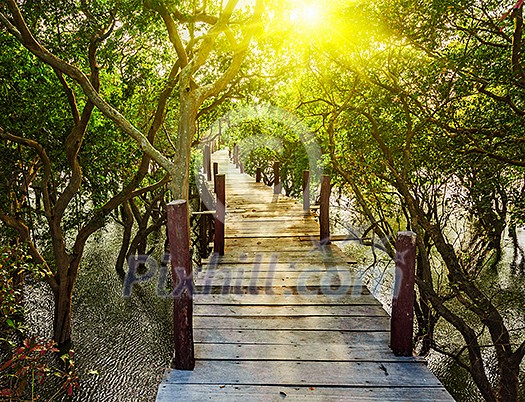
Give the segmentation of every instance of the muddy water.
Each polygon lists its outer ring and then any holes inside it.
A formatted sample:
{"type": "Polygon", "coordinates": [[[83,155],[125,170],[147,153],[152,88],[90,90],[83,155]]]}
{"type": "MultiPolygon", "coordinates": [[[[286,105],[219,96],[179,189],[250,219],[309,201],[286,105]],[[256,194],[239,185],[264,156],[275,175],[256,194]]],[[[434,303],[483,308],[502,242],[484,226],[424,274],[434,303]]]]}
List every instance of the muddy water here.
{"type": "MultiPolygon", "coordinates": [[[[382,304],[386,311],[390,313],[394,279],[394,263],[379,250],[373,254],[369,247],[361,246],[356,241],[336,242],[349,257],[355,259],[358,263],[355,267],[356,272],[360,274],[372,293],[382,304]]],[[[457,401],[466,402],[480,402],[484,400],[470,375],[450,358],[433,350],[426,358],[429,368],[445,386],[450,393],[457,401]]],[[[514,292],[525,294],[525,275],[510,271],[513,254],[512,241],[507,237],[503,244],[503,257],[498,267],[497,279],[502,289],[514,288],[514,292]]],[[[441,320],[436,327],[436,341],[441,344],[457,345],[457,350],[464,345],[464,339],[452,328],[441,320]]],[[[359,233],[359,230],[348,225],[351,220],[346,212],[339,209],[340,212],[336,219],[338,223],[332,229],[334,233],[347,236],[354,233],[359,233]]],[[[509,327],[523,328],[522,316],[523,318],[523,298],[516,297],[508,308],[516,311],[514,322],[509,323],[509,327]]],[[[485,358],[489,379],[494,381],[496,377],[496,362],[494,356],[489,355],[491,349],[487,349],[485,358]]],[[[518,235],[520,244],[525,246],[525,230],[519,230],[518,235]]],[[[522,364],[522,384],[525,384],[525,360],[522,364]]],[[[525,401],[525,389],[522,389],[521,400],[525,401]]]]}
{"type": "MultiPolygon", "coordinates": [[[[140,291],[135,291],[131,298],[124,298],[121,283],[115,272],[114,265],[118,251],[120,238],[114,229],[102,233],[93,239],[88,246],[80,272],[74,295],[73,328],[73,340],[77,363],[81,378],[80,388],[73,400],[78,401],[128,402],[135,401],[154,401],[163,371],[169,364],[173,347],[170,336],[171,330],[171,305],[169,300],[157,297],[154,284],[141,287],[140,291]]],[[[31,292],[30,318],[36,333],[49,336],[51,328],[42,322],[50,322],[52,307],[51,296],[45,287],[39,287],[31,292]]]]}
{"type": "MultiPolygon", "coordinates": [[[[81,376],[81,388],[72,400],[77,401],[130,401],[154,401],[163,371],[170,363],[173,347],[171,337],[171,302],[156,295],[156,283],[147,284],[135,289],[131,298],[123,297],[122,285],[115,272],[114,265],[119,247],[120,238],[119,231],[113,227],[102,232],[92,239],[87,248],[74,294],[73,337],[77,365],[81,376]]],[[[482,400],[470,378],[464,370],[442,355],[434,353],[428,357],[429,367],[458,401],[473,402],[482,400]]],[[[367,273],[369,287],[384,304],[385,309],[389,310],[391,297],[393,265],[380,265],[370,268],[373,258],[366,248],[349,243],[344,245],[351,256],[359,261],[357,269],[367,273]]],[[[49,324],[52,319],[52,298],[47,288],[43,286],[31,290],[28,296],[30,325],[37,334],[50,336],[51,330],[49,324]]],[[[453,342],[455,333],[441,333],[453,342]]]]}

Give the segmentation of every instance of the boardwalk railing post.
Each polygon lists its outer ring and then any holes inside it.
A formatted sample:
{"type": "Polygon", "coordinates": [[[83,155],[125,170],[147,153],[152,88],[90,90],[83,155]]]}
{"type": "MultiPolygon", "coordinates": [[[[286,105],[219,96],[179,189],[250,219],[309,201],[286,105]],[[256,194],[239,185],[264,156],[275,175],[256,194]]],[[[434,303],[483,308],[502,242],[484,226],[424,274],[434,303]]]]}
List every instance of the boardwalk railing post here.
{"type": "Polygon", "coordinates": [[[170,255],[173,284],[173,295],[174,305],[173,318],[174,340],[174,357],[172,363],[173,368],[181,370],[193,370],[195,365],[193,335],[193,278],[190,251],[189,213],[187,200],[178,200],[167,204],[167,216],[168,236],[170,247],[170,255]]]}
{"type": "Polygon", "coordinates": [[[205,170],[207,177],[207,181],[211,181],[212,180],[211,161],[211,156],[210,147],[211,146],[207,145],[205,147],[205,159],[204,157],[205,165],[205,170]]]}
{"type": "Polygon", "coordinates": [[[217,200],[216,204],[215,225],[214,252],[220,256],[224,255],[225,242],[224,235],[225,209],[225,174],[218,174],[216,177],[216,190],[217,200]]]}
{"type": "Polygon", "coordinates": [[[303,211],[308,212],[310,211],[310,174],[309,170],[304,170],[303,173],[302,181],[303,199],[303,211]]]}
{"type": "Polygon", "coordinates": [[[219,163],[215,162],[213,164],[213,174],[214,190],[215,194],[217,192],[216,189],[217,189],[216,178],[217,174],[218,176],[218,164],[219,163]]]}
{"type": "Polygon", "coordinates": [[[322,245],[330,244],[330,230],[329,213],[330,199],[331,185],[330,183],[331,179],[329,175],[322,175],[321,179],[320,200],[320,209],[319,213],[320,229],[320,241],[322,245]]]}
{"type": "Polygon", "coordinates": [[[205,146],[202,151],[203,159],[202,163],[203,163],[202,167],[203,171],[203,174],[207,174],[207,172],[206,170],[208,165],[207,162],[207,157],[206,146],[205,146]]]}
{"type": "Polygon", "coordinates": [[[238,168],[239,168],[239,147],[236,143],[235,145],[234,150],[234,159],[235,167],[238,168]]]}
{"type": "Polygon", "coordinates": [[[280,194],[282,189],[282,186],[280,182],[280,162],[276,161],[273,166],[274,174],[274,194],[280,194]]]}
{"type": "Polygon", "coordinates": [[[413,356],[413,318],[415,270],[416,246],[416,234],[412,232],[399,232],[396,241],[396,247],[395,266],[396,264],[394,291],[392,303],[390,346],[395,355],[400,356],[413,356]]]}
{"type": "Polygon", "coordinates": [[[261,182],[262,174],[262,170],[259,166],[257,169],[256,167],[256,182],[259,183],[261,182]]]}
{"type": "Polygon", "coordinates": [[[243,172],[244,174],[244,167],[242,161],[239,161],[239,166],[241,175],[243,172]]]}

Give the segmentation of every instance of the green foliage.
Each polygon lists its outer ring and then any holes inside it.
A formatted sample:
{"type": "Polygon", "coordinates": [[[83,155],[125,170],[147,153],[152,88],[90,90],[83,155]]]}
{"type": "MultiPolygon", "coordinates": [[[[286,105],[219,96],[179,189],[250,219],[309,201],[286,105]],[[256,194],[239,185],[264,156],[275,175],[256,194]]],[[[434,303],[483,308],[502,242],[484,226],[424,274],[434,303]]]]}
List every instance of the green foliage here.
{"type": "Polygon", "coordinates": [[[24,247],[20,246],[8,246],[2,245],[0,249],[0,329],[3,334],[16,331],[19,335],[24,333],[25,329],[23,321],[24,312],[23,293],[23,287],[26,280],[35,281],[41,281],[52,274],[46,271],[43,267],[32,264],[28,255],[24,247]]]}
{"type": "Polygon", "coordinates": [[[303,170],[309,169],[309,160],[306,147],[296,129],[285,122],[270,118],[261,117],[247,119],[228,128],[224,138],[226,143],[232,150],[235,144],[239,145],[241,160],[247,173],[254,176],[257,168],[261,168],[264,182],[269,185],[273,182],[273,162],[280,162],[280,180],[287,196],[298,196],[302,193],[301,183],[303,170]]]}

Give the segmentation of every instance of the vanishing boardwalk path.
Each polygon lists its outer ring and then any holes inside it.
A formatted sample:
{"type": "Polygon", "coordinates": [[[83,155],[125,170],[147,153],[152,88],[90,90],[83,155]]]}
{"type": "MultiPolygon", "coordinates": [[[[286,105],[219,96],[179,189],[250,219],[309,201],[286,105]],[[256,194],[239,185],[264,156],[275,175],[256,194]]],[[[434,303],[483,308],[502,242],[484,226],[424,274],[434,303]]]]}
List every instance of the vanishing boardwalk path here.
{"type": "Polygon", "coordinates": [[[350,275],[349,260],[334,245],[321,247],[310,239],[318,239],[319,226],[311,216],[304,216],[301,205],[291,200],[275,197],[272,189],[244,174],[230,164],[224,151],[214,153],[214,161],[219,162],[219,173],[225,173],[227,205],[225,256],[217,262],[210,260],[196,278],[197,290],[194,306],[194,330],[196,365],[194,371],[167,370],[157,396],[157,402],[215,400],[230,401],[331,400],[364,401],[449,401],[453,400],[440,383],[420,359],[393,356],[389,348],[389,318],[377,300],[350,275]]]}

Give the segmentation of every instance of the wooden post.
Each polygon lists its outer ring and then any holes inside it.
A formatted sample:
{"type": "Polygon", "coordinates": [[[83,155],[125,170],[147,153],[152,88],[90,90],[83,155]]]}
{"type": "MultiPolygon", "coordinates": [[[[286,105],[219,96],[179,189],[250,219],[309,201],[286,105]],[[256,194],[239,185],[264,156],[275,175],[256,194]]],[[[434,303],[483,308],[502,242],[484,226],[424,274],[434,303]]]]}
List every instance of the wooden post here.
{"type": "Polygon", "coordinates": [[[280,162],[276,161],[273,166],[274,174],[274,194],[280,194],[282,189],[282,186],[280,182],[280,162]]]}
{"type": "Polygon", "coordinates": [[[216,188],[217,200],[216,204],[215,225],[214,252],[220,256],[224,255],[225,242],[224,241],[224,233],[225,211],[225,174],[218,174],[216,177],[216,188]]]}
{"type": "Polygon", "coordinates": [[[219,120],[218,124],[218,128],[217,145],[217,149],[219,150],[221,149],[221,145],[222,129],[222,124],[221,120],[219,120]]]}
{"type": "Polygon", "coordinates": [[[310,211],[310,174],[309,170],[304,170],[303,173],[302,179],[303,201],[303,209],[306,213],[310,211]]]}
{"type": "Polygon", "coordinates": [[[242,161],[239,161],[239,166],[241,175],[243,172],[244,174],[244,167],[242,161]]]}
{"type": "Polygon", "coordinates": [[[212,180],[211,161],[211,156],[210,147],[209,145],[205,145],[205,164],[206,166],[205,171],[207,175],[207,181],[211,181],[212,180]]]}
{"type": "Polygon", "coordinates": [[[262,170],[259,166],[256,170],[256,182],[259,183],[261,182],[262,174],[262,170]]]}
{"type": "MultiPolygon", "coordinates": [[[[199,222],[198,220],[199,228],[199,239],[201,250],[207,250],[208,244],[209,246],[209,241],[207,237],[208,231],[207,229],[208,223],[207,221],[208,215],[204,214],[199,216],[199,222]]],[[[200,205],[200,211],[206,211],[207,209],[206,204],[205,202],[201,200],[200,205]]]]}
{"type": "Polygon", "coordinates": [[[329,217],[330,195],[331,190],[330,185],[330,175],[322,175],[321,179],[320,202],[320,210],[319,214],[320,226],[320,241],[322,245],[330,244],[330,226],[329,217]]]}
{"type": "Polygon", "coordinates": [[[193,308],[193,281],[190,250],[189,213],[187,200],[178,200],[167,204],[167,216],[168,236],[170,247],[170,255],[172,275],[174,286],[173,294],[174,304],[173,319],[174,341],[174,357],[172,363],[173,368],[181,370],[193,370],[195,365],[192,322],[193,308]]]}
{"type": "Polygon", "coordinates": [[[238,168],[239,168],[239,146],[236,144],[235,143],[234,150],[234,159],[235,167],[238,168]]]}
{"type": "Polygon", "coordinates": [[[215,162],[213,164],[213,172],[214,190],[215,194],[216,192],[217,186],[216,181],[216,177],[218,173],[218,164],[219,163],[215,162]]]}
{"type": "Polygon", "coordinates": [[[413,356],[413,324],[414,316],[413,312],[414,300],[415,267],[416,251],[416,234],[412,232],[399,232],[396,241],[396,250],[395,263],[396,265],[394,291],[392,303],[390,346],[395,355],[400,356],[413,356]]]}

